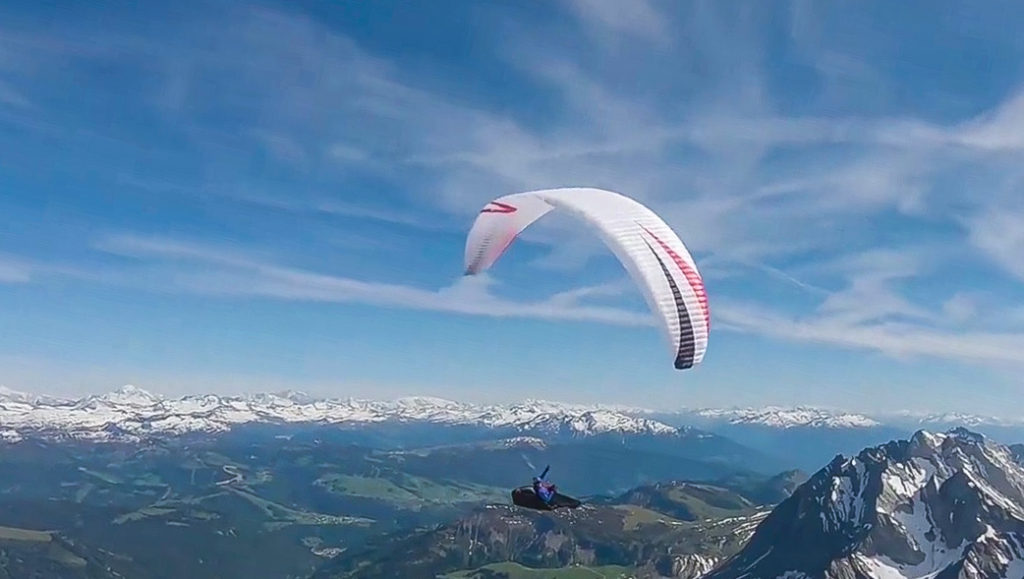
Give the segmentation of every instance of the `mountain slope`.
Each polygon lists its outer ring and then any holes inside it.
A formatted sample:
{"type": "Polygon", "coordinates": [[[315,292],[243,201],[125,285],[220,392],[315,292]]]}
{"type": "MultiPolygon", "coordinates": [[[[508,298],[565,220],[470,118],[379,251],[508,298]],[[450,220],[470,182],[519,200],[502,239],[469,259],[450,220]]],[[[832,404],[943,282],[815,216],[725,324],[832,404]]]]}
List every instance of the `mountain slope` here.
{"type": "Polygon", "coordinates": [[[650,577],[666,576],[693,578],[708,570],[718,561],[739,549],[766,512],[744,508],[730,517],[690,523],[677,520],[663,513],[629,504],[586,506],[578,510],[545,513],[505,506],[489,506],[455,522],[433,528],[383,537],[364,549],[341,554],[314,575],[313,579],[348,579],[378,577],[431,577],[500,562],[512,562],[536,569],[560,569],[570,566],[623,566],[634,570],[631,576],[650,577]]]}
{"type": "Polygon", "coordinates": [[[878,578],[937,579],[1016,578],[1024,577],[1024,470],[1010,449],[965,429],[954,429],[942,435],[919,431],[910,438],[866,449],[851,459],[838,456],[771,512],[745,547],[720,568],[706,575],[704,579],[777,578],[874,579],[878,578]]]}
{"type": "Polygon", "coordinates": [[[672,481],[637,487],[610,501],[614,504],[629,504],[660,512],[682,521],[694,521],[720,518],[753,512],[757,507],[746,498],[730,490],[713,485],[680,481],[672,481]]]}
{"type": "Polygon", "coordinates": [[[10,579],[31,577],[35,579],[124,579],[128,577],[146,578],[151,577],[145,570],[131,562],[129,558],[101,550],[90,548],[58,533],[0,526],[0,579],[10,579]]]}

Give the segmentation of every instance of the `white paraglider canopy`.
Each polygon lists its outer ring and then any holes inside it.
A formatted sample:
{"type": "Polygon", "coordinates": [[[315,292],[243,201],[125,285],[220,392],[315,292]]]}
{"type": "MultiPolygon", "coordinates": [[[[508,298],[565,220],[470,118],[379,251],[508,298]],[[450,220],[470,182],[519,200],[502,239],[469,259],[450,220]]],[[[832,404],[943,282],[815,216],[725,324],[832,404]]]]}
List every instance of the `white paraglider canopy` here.
{"type": "Polygon", "coordinates": [[[481,210],[468,234],[465,250],[465,271],[468,276],[490,269],[523,230],[553,209],[564,211],[590,225],[615,255],[641,290],[650,308],[656,315],[675,356],[674,365],[676,369],[688,369],[702,362],[707,347],[710,325],[710,315],[707,296],[703,280],[689,251],[673,230],[655,213],[637,201],[615,192],[593,188],[560,188],[510,194],[491,201],[481,210]]]}

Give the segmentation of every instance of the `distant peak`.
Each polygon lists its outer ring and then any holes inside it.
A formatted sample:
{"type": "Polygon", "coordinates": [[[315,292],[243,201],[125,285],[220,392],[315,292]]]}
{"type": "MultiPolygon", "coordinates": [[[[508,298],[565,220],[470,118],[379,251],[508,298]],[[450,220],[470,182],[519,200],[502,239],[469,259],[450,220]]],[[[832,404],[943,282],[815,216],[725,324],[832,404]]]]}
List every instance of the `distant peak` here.
{"type": "Polygon", "coordinates": [[[710,408],[698,410],[697,414],[706,418],[726,420],[733,424],[749,424],[784,428],[801,427],[842,428],[869,428],[879,426],[880,423],[864,415],[805,406],[787,407],[769,406],[761,408],[738,408],[720,409],[710,408]]]}
{"type": "Polygon", "coordinates": [[[15,390],[2,385],[0,385],[0,400],[5,400],[9,401],[26,403],[31,401],[36,397],[31,394],[15,390]]]}
{"type": "Polygon", "coordinates": [[[958,440],[966,443],[979,445],[986,443],[986,437],[980,433],[972,431],[962,426],[958,426],[948,430],[947,434],[952,437],[956,438],[958,440]]]}
{"type": "Polygon", "coordinates": [[[462,404],[452,400],[431,396],[407,396],[396,399],[395,402],[402,404],[428,406],[461,406],[462,404]]]}
{"type": "Polygon", "coordinates": [[[291,389],[286,389],[271,393],[270,395],[278,398],[301,404],[308,404],[316,402],[316,398],[303,391],[291,389]]]}
{"type": "Polygon", "coordinates": [[[917,446],[932,449],[936,449],[940,447],[945,438],[944,434],[933,433],[926,430],[922,429],[915,432],[910,439],[911,443],[917,446]]]}
{"type": "Polygon", "coordinates": [[[121,404],[136,405],[152,405],[162,401],[163,397],[152,393],[131,384],[127,384],[116,390],[100,397],[102,399],[109,402],[121,404]]]}
{"type": "Polygon", "coordinates": [[[0,385],[0,401],[4,401],[25,404],[37,404],[41,403],[48,404],[55,404],[65,402],[62,399],[49,396],[30,393],[13,389],[0,385]]]}
{"type": "Polygon", "coordinates": [[[124,394],[138,394],[142,395],[151,396],[152,394],[145,390],[134,385],[130,384],[126,384],[121,387],[114,392],[124,394]]]}

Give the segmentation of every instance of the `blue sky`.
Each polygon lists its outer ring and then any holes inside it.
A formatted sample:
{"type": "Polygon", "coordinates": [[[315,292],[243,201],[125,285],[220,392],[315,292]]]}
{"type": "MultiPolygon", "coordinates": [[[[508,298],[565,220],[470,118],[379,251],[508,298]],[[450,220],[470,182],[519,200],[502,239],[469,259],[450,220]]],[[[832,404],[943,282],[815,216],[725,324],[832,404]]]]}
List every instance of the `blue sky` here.
{"type": "Polygon", "coordinates": [[[335,396],[433,395],[488,402],[528,397],[667,406],[810,404],[855,409],[959,410],[1001,415],[1024,402],[1021,363],[1024,358],[1024,38],[1019,34],[1024,8],[1009,2],[748,3],[560,0],[549,2],[361,2],[3,3],[0,21],[0,384],[67,395],[103,391],[129,382],[165,394],[295,388],[335,396]],[[571,220],[552,213],[528,232],[486,277],[462,278],[463,237],[482,204],[504,193],[565,185],[605,187],[636,197],[664,216],[693,251],[709,288],[714,330],[703,366],[680,373],[622,268],[591,233],[571,220]]]}

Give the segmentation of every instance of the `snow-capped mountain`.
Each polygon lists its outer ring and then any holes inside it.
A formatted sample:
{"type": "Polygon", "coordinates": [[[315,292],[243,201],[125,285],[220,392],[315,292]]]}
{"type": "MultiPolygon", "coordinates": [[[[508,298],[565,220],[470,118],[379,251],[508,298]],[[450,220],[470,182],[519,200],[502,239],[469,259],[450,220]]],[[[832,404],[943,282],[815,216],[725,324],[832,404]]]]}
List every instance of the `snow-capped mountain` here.
{"type": "Polygon", "coordinates": [[[34,396],[5,389],[0,392],[0,439],[13,440],[26,435],[52,433],[79,438],[102,439],[116,437],[225,431],[236,425],[256,423],[308,423],[350,425],[400,422],[474,426],[523,432],[587,436],[607,433],[662,436],[672,436],[686,432],[651,419],[627,415],[612,409],[531,400],[513,405],[474,405],[427,397],[411,397],[388,401],[319,399],[294,391],[225,397],[213,395],[193,396],[169,399],[133,386],[126,386],[114,392],[70,401],[34,396]]]}
{"type": "Polygon", "coordinates": [[[785,457],[794,467],[809,471],[816,469],[838,453],[855,453],[864,448],[898,438],[906,438],[918,430],[944,431],[957,427],[968,427],[1003,443],[1013,443],[1024,440],[1024,415],[1001,418],[962,413],[934,413],[899,410],[882,410],[869,413],[860,413],[809,406],[784,407],[769,406],[760,408],[742,407],[720,408],[689,408],[643,412],[629,415],[645,417],[674,426],[686,425],[731,439],[770,455],[785,457]]]}
{"type": "Polygon", "coordinates": [[[707,420],[727,422],[731,424],[761,425],[777,428],[812,427],[817,428],[867,428],[879,426],[879,422],[865,415],[832,411],[809,407],[786,408],[771,406],[763,408],[716,409],[700,409],[692,413],[707,420]]]}
{"type": "Polygon", "coordinates": [[[979,427],[985,426],[1002,427],[1024,427],[1024,417],[1020,416],[1013,418],[1004,418],[956,412],[940,413],[926,413],[900,412],[883,416],[883,419],[895,424],[913,424],[925,428],[939,429],[952,426],[979,427]]]}
{"type": "Polygon", "coordinates": [[[958,426],[975,427],[1013,427],[1024,428],[1024,416],[1005,418],[953,412],[947,413],[936,413],[901,411],[878,412],[869,414],[806,406],[785,407],[777,406],[758,407],[706,408],[685,408],[673,411],[656,410],[623,409],[624,414],[649,417],[668,423],[688,423],[700,426],[757,426],[779,429],[810,428],[819,429],[869,429],[881,427],[907,428],[909,433],[921,428],[942,430],[958,426]]]}
{"type": "Polygon", "coordinates": [[[24,404],[28,405],[35,404],[53,404],[63,402],[60,399],[47,396],[31,394],[13,390],[4,386],[0,385],[0,405],[24,404]]]}
{"type": "Polygon", "coordinates": [[[1011,449],[961,427],[940,435],[920,430],[908,439],[868,448],[852,458],[838,457],[803,484],[765,519],[744,549],[717,569],[705,575],[703,579],[735,579],[756,577],[766,579],[975,579],[988,578],[1019,579],[1024,577],[1024,468],[1011,449]]]}

